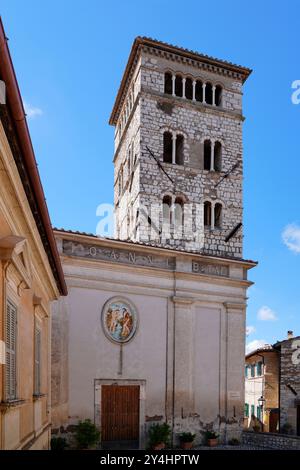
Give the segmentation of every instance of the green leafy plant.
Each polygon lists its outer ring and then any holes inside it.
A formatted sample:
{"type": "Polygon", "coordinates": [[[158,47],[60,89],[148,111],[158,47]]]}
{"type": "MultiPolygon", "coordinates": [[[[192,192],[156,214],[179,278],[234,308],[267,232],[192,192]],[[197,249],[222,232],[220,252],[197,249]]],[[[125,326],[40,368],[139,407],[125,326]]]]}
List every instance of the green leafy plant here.
{"type": "Polygon", "coordinates": [[[287,422],[285,424],[281,426],[280,431],[282,434],[286,434],[289,435],[293,434],[293,428],[291,424],[287,422]]]}
{"type": "Polygon", "coordinates": [[[259,431],[260,433],[261,427],[259,424],[254,424],[256,425],[253,425],[253,431],[258,433],[259,431]]]}
{"type": "Polygon", "coordinates": [[[76,431],[75,435],[77,442],[79,448],[86,448],[95,447],[98,442],[100,437],[100,433],[97,428],[91,421],[90,419],[87,419],[83,421],[79,421],[76,431]]]}
{"type": "Polygon", "coordinates": [[[184,432],[179,435],[180,442],[193,442],[196,436],[196,435],[190,432],[184,432]]]}
{"type": "Polygon", "coordinates": [[[218,439],[219,435],[219,434],[213,431],[207,431],[206,430],[205,435],[206,440],[213,439],[218,439]]]}
{"type": "Polygon", "coordinates": [[[228,441],[228,444],[232,446],[236,446],[240,445],[240,441],[236,438],[232,438],[232,439],[228,441]]]}
{"type": "Polygon", "coordinates": [[[58,451],[60,451],[65,450],[68,446],[66,439],[62,437],[54,437],[52,438],[51,439],[51,450],[58,451]]]}
{"type": "Polygon", "coordinates": [[[151,447],[161,443],[168,445],[171,432],[170,427],[167,423],[162,423],[164,424],[154,424],[150,427],[149,432],[149,442],[151,447]]]}

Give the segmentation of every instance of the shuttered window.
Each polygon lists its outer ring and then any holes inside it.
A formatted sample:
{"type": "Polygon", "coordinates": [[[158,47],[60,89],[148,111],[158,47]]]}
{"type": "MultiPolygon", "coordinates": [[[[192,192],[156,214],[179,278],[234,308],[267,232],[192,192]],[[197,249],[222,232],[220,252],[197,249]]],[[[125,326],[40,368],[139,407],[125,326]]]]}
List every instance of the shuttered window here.
{"type": "Polygon", "coordinates": [[[6,398],[8,400],[13,400],[17,398],[17,367],[16,363],[17,335],[17,309],[15,305],[9,300],[7,300],[6,309],[6,365],[5,363],[6,398]]]}
{"type": "Polygon", "coordinates": [[[254,416],[255,416],[255,406],[253,405],[251,405],[251,417],[254,416]]]}
{"type": "Polygon", "coordinates": [[[245,417],[249,417],[249,404],[247,403],[245,403],[245,407],[244,412],[245,417]]]}
{"type": "Polygon", "coordinates": [[[34,393],[37,395],[41,393],[41,332],[39,328],[35,328],[35,362],[34,377],[35,381],[34,388],[34,393]]]}

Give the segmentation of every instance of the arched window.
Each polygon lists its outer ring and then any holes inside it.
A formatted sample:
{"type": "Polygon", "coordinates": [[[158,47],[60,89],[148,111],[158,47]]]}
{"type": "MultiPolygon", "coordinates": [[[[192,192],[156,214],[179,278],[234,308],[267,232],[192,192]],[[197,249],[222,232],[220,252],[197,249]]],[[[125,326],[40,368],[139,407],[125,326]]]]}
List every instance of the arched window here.
{"type": "Polygon", "coordinates": [[[217,141],[214,146],[214,170],[217,171],[221,171],[222,163],[222,147],[221,143],[217,141]]]}
{"type": "Polygon", "coordinates": [[[184,138],[182,135],[178,134],[176,137],[176,164],[181,165],[185,164],[184,163],[184,151],[183,153],[184,145],[184,138]]]}
{"type": "Polygon", "coordinates": [[[192,100],[193,96],[193,83],[191,78],[187,78],[186,80],[185,89],[185,97],[190,100],[192,100]]]}
{"type": "Polygon", "coordinates": [[[173,146],[172,139],[172,134],[169,132],[165,132],[163,135],[163,161],[167,163],[172,163],[172,144],[173,146]]]}
{"type": "Polygon", "coordinates": [[[212,105],[213,100],[212,99],[213,95],[212,94],[212,85],[209,81],[207,84],[206,82],[205,95],[205,100],[207,104],[212,105]]]}
{"type": "Polygon", "coordinates": [[[211,203],[209,201],[205,201],[207,202],[204,202],[204,226],[207,227],[211,227],[211,214],[212,212],[211,207],[211,203]]]}
{"type": "Polygon", "coordinates": [[[165,75],[164,92],[168,94],[172,95],[172,74],[168,72],[166,72],[165,75]]]}
{"type": "Polygon", "coordinates": [[[179,230],[183,230],[184,220],[184,203],[182,198],[180,197],[176,197],[175,202],[174,212],[175,218],[175,227],[177,231],[179,230]]]}
{"type": "Polygon", "coordinates": [[[202,102],[203,100],[203,85],[201,81],[199,80],[196,81],[195,93],[195,97],[196,101],[202,102]]]}
{"type": "Polygon", "coordinates": [[[162,210],[163,216],[163,224],[171,224],[172,221],[171,220],[172,210],[171,212],[172,201],[171,197],[168,195],[167,195],[163,197],[163,212],[162,210]]]}
{"type": "Polygon", "coordinates": [[[214,227],[217,228],[221,228],[222,224],[222,204],[218,203],[216,203],[214,209],[214,227]]]}
{"type": "Polygon", "coordinates": [[[221,106],[222,104],[222,87],[219,85],[217,85],[215,91],[215,105],[217,106],[221,106]]]}
{"type": "Polygon", "coordinates": [[[208,170],[208,172],[211,168],[211,141],[209,140],[205,140],[204,143],[204,170],[208,170]]]}
{"type": "Polygon", "coordinates": [[[175,95],[179,97],[182,97],[183,92],[183,88],[182,77],[180,75],[176,75],[175,82],[175,95]]]}

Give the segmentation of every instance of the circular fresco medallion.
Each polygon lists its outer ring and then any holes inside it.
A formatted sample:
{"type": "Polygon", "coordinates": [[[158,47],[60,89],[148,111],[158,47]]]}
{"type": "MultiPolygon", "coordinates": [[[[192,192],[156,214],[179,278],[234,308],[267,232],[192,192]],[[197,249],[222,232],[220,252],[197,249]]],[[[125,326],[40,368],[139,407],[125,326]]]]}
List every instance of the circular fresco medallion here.
{"type": "Polygon", "coordinates": [[[122,343],[128,342],[135,334],[137,326],[137,313],[135,307],[127,300],[119,298],[112,298],[105,305],[102,312],[102,326],[107,337],[115,342],[122,343]]]}

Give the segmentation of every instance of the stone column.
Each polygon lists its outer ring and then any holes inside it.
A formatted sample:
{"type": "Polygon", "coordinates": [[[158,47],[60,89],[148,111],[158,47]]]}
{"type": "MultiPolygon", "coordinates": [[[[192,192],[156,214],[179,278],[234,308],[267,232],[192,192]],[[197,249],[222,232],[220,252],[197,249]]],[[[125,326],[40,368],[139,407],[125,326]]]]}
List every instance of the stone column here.
{"type": "Polygon", "coordinates": [[[211,230],[214,230],[215,226],[215,203],[212,203],[211,206],[211,230]]]}
{"type": "Polygon", "coordinates": [[[212,105],[215,106],[216,106],[215,101],[215,96],[216,86],[213,86],[212,89],[212,105]]]}
{"type": "Polygon", "coordinates": [[[194,379],[194,321],[193,298],[173,296],[173,301],[175,310],[174,321],[174,414],[175,422],[182,422],[182,419],[187,418],[189,414],[194,412],[194,388],[193,383],[194,379]]]}
{"type": "Polygon", "coordinates": [[[211,152],[210,167],[210,171],[214,171],[214,154],[215,142],[213,141],[211,141],[211,152]]]}
{"type": "Polygon", "coordinates": [[[176,135],[174,132],[172,135],[172,163],[175,164],[176,162],[176,135]]]}
{"type": "Polygon", "coordinates": [[[176,96],[175,93],[175,83],[176,77],[173,73],[172,78],[172,96],[176,96]]]}
{"type": "Polygon", "coordinates": [[[195,97],[196,91],[196,80],[193,80],[192,85],[193,89],[192,87],[192,101],[196,101],[196,95],[195,97]]]}
{"type": "Polygon", "coordinates": [[[185,98],[186,98],[185,94],[186,78],[183,78],[182,81],[182,97],[185,98]]]}
{"type": "Polygon", "coordinates": [[[203,96],[202,101],[205,105],[206,101],[206,83],[204,83],[202,84],[203,96]]]}
{"type": "Polygon", "coordinates": [[[234,437],[238,437],[238,433],[242,430],[244,411],[244,372],[245,350],[245,314],[246,306],[244,303],[224,302],[226,321],[224,336],[226,339],[226,372],[225,395],[224,399],[225,407],[225,417],[227,421],[226,432],[227,439],[234,437]]]}

